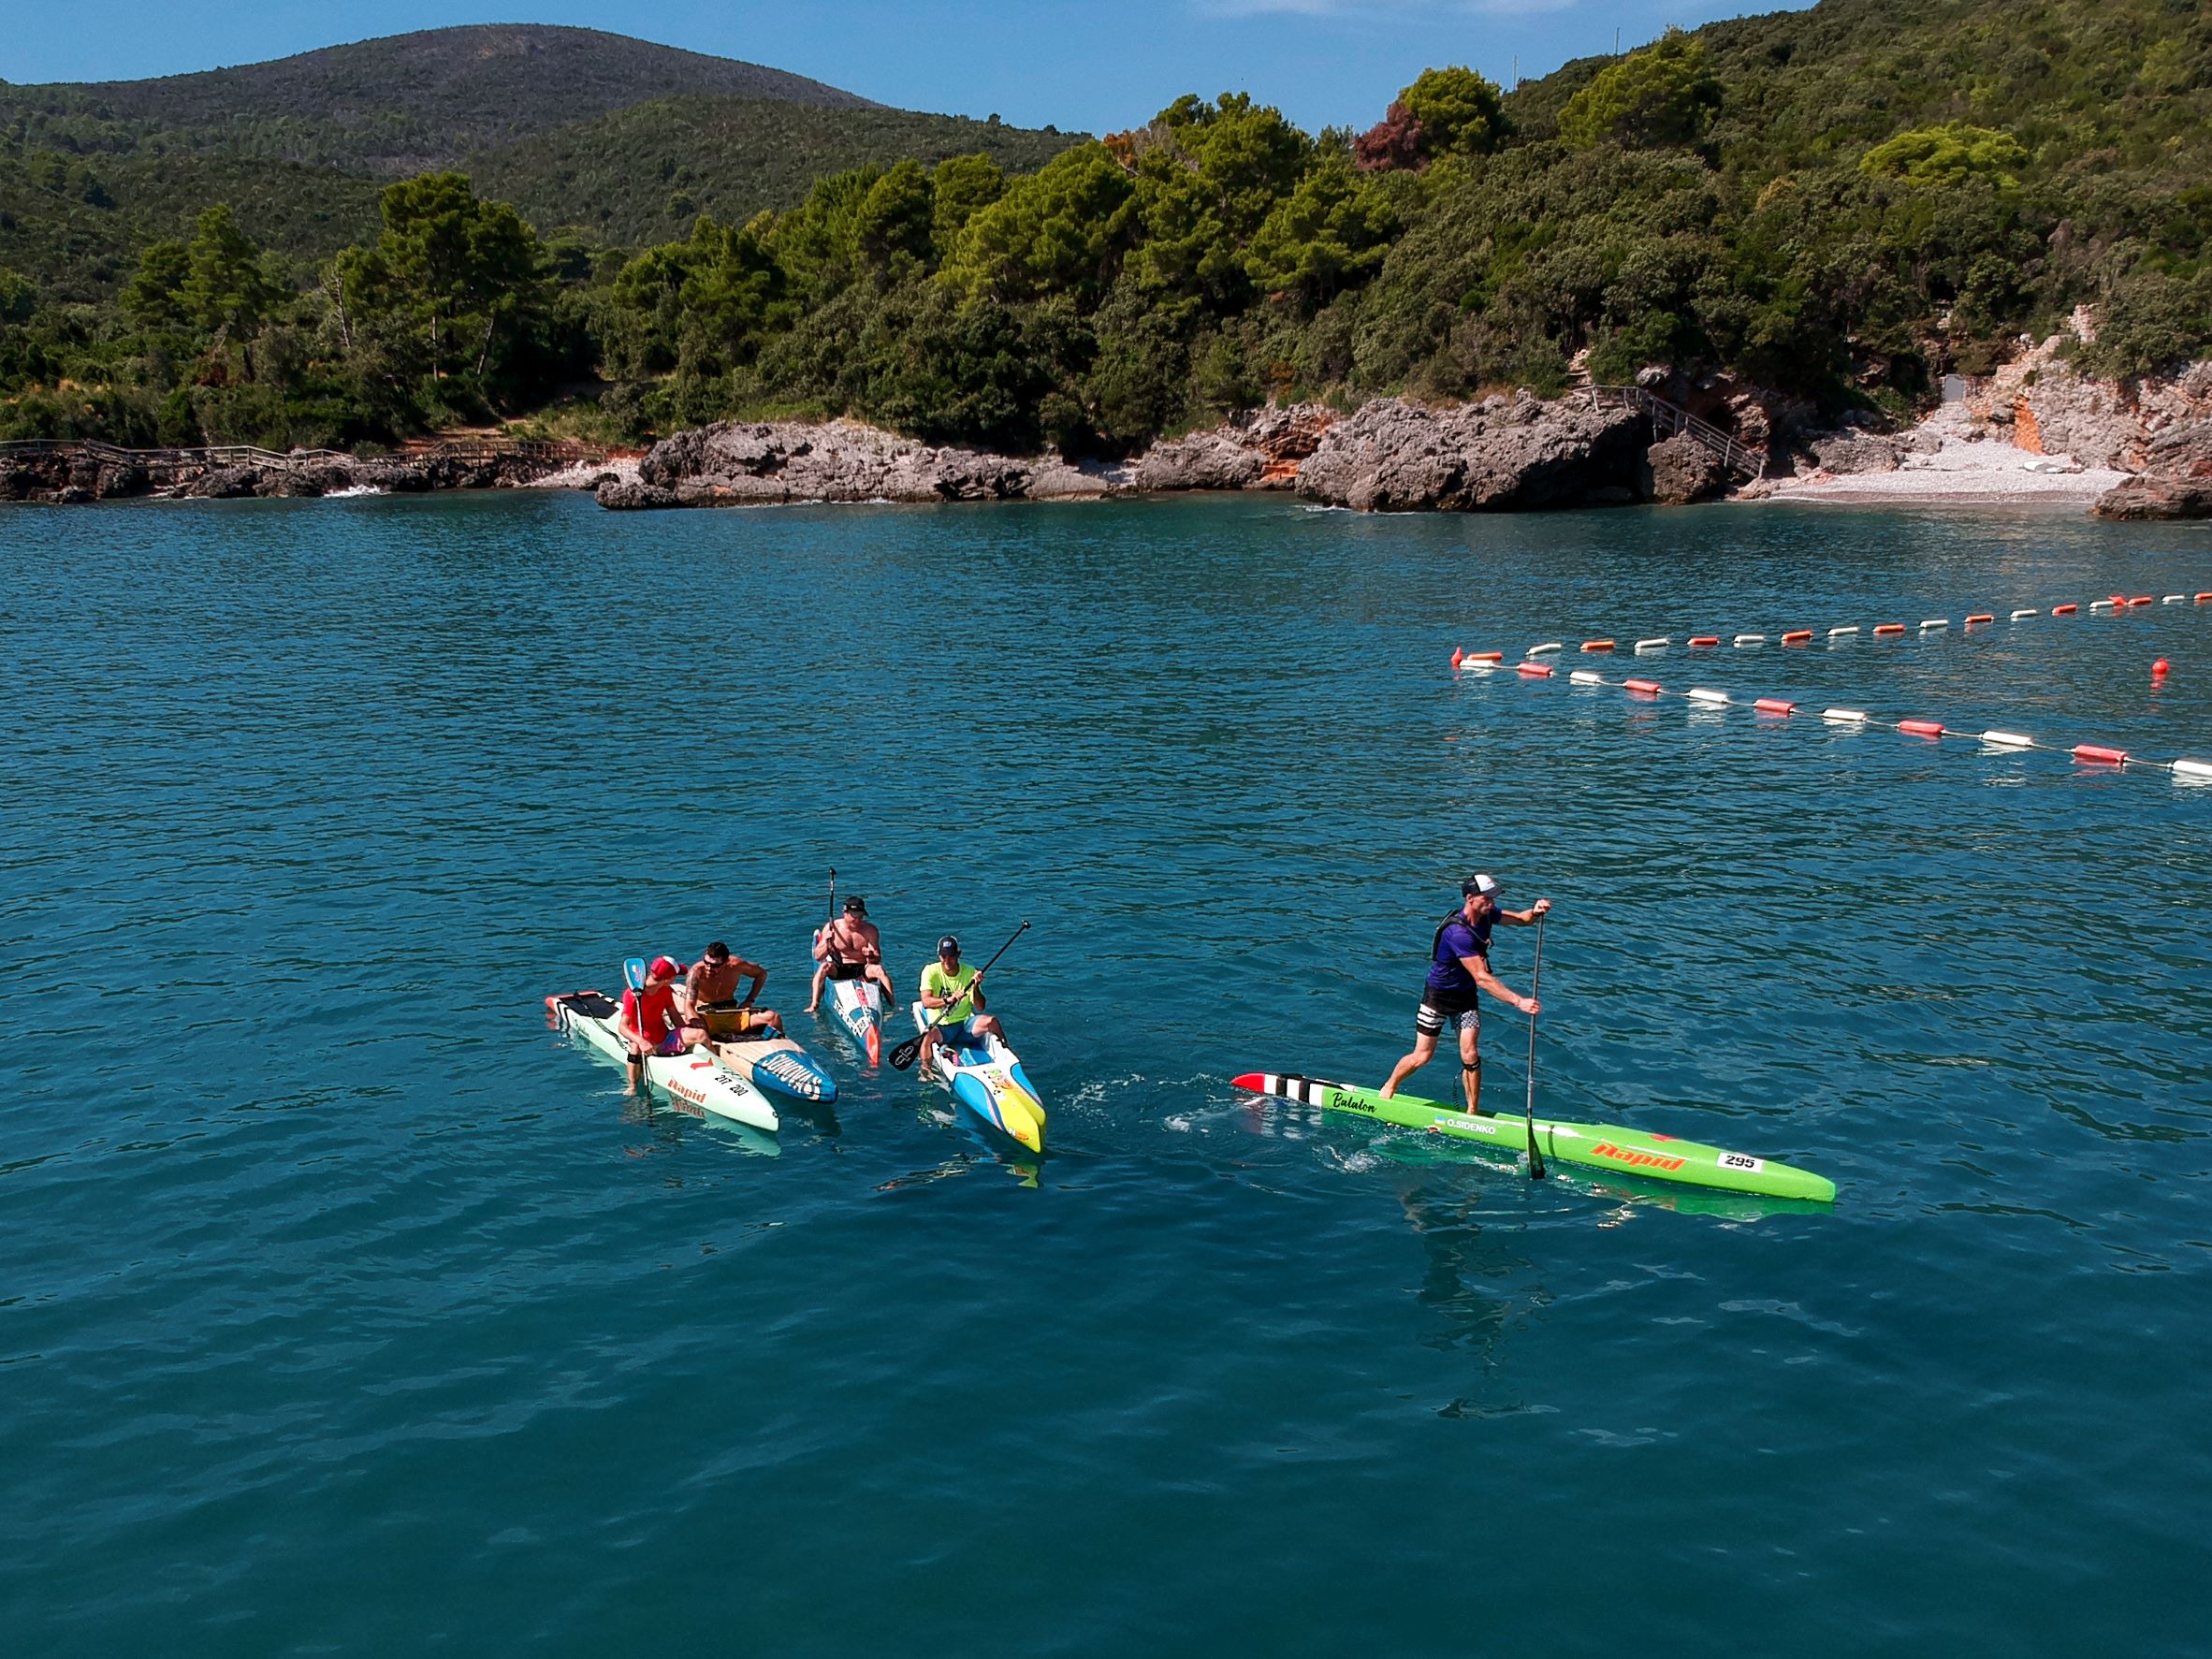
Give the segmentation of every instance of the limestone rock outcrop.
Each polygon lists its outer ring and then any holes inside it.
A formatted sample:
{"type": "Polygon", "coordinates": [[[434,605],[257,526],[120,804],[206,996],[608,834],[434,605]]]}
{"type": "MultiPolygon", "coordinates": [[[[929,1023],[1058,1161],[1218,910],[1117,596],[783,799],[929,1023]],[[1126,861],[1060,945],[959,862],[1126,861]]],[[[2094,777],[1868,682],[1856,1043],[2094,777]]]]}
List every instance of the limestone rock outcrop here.
{"type": "Polygon", "coordinates": [[[1638,499],[1650,429],[1642,414],[1618,406],[1596,407],[1576,399],[1546,402],[1524,394],[1513,400],[1495,396],[1479,404],[1433,409],[1395,399],[1376,400],[1329,429],[1298,473],[1297,491],[1309,499],[1362,510],[1518,510],[1638,499]]]}
{"type": "Polygon", "coordinates": [[[1686,504],[1720,495],[1725,490],[1729,478],[1728,470],[1714,451],[1685,434],[1678,434],[1652,445],[1646,454],[1651,478],[1650,498],[1662,504],[1686,504]]]}
{"type": "Polygon", "coordinates": [[[1082,469],[1055,456],[1019,458],[958,448],[932,446],[852,421],[822,423],[723,423],[680,431],[654,445],[639,465],[640,489],[603,485],[598,499],[609,506],[661,505],[662,492],[686,506],[767,504],[797,502],[927,502],[1085,499],[1114,492],[1121,485],[1111,473],[1082,469]]]}

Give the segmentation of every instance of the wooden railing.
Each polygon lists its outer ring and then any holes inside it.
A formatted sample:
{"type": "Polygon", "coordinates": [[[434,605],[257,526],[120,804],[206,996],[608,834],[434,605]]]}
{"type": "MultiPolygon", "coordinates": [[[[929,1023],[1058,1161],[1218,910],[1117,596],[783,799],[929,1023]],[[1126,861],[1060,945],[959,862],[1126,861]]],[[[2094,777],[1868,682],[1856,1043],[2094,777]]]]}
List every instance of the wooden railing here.
{"type": "Polygon", "coordinates": [[[336,460],[351,458],[341,452],[327,450],[298,450],[284,454],[249,445],[131,449],[96,440],[0,440],[0,458],[33,457],[56,455],[83,456],[101,460],[149,466],[230,465],[324,459],[336,460]]]}
{"type": "MultiPolygon", "coordinates": [[[[352,460],[362,458],[336,450],[308,448],[281,453],[249,445],[227,445],[132,449],[95,440],[0,440],[0,459],[51,456],[82,457],[110,463],[167,468],[352,460]]],[[[451,441],[421,440],[410,442],[397,458],[413,460],[453,459],[474,462],[512,457],[533,461],[571,463],[604,460],[610,452],[605,448],[578,442],[480,438],[451,441]]]]}
{"type": "Polygon", "coordinates": [[[1683,433],[1721,459],[1728,470],[1748,479],[1757,477],[1764,469],[1764,457],[1724,430],[1639,386],[1593,386],[1586,388],[1594,408],[1610,405],[1634,409],[1645,415],[1654,428],[1669,435],[1683,433]]]}

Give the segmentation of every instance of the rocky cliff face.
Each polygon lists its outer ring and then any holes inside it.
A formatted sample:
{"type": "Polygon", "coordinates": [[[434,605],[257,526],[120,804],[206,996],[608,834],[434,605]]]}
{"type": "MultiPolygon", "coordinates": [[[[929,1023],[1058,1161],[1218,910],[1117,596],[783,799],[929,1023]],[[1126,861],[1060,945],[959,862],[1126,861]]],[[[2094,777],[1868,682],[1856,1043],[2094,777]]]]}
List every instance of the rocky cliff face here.
{"type": "Polygon", "coordinates": [[[1649,497],[1661,504],[1686,504],[1723,494],[1729,481],[1728,472],[1717,454],[1683,433],[1652,445],[1645,458],[1650,479],[1649,497]]]}
{"type": "Polygon", "coordinates": [[[799,502],[1065,500],[1133,492],[1293,488],[1309,499],[1362,509],[1510,510],[1652,499],[1653,473],[1643,462],[1652,433],[1640,414],[1571,400],[1550,403],[1526,396],[1436,410],[1393,399],[1376,400],[1345,420],[1318,406],[1260,411],[1217,429],[1161,443],[1132,462],[1117,468],[1083,468],[1055,458],[1026,459],[922,444],[857,424],[728,423],[677,434],[655,447],[640,466],[638,483],[602,486],[598,499],[609,507],[663,507],[799,502]]]}
{"type": "Polygon", "coordinates": [[[1307,498],[1362,510],[1510,510],[1627,502],[1648,498],[1643,458],[1652,436],[1643,415],[1623,407],[1594,408],[1574,398],[1548,403],[1524,394],[1516,399],[1494,397],[1476,405],[1432,409],[1393,399],[1377,400],[1330,429],[1297,474],[1297,491],[1307,498]]]}
{"type": "Polygon", "coordinates": [[[2119,519],[2212,518],[2212,421],[2170,427],[2153,437],[2146,446],[2144,472],[2107,491],[2094,505],[2096,515],[2119,519]]]}
{"type": "Polygon", "coordinates": [[[1090,499],[1123,488],[1113,473],[1082,469],[1055,457],[1025,459],[969,450],[927,445],[854,422],[824,423],[725,423],[682,431],[655,445],[639,465],[639,483],[603,485],[597,494],[602,505],[618,508],[769,504],[799,502],[926,502],[1090,499]]]}

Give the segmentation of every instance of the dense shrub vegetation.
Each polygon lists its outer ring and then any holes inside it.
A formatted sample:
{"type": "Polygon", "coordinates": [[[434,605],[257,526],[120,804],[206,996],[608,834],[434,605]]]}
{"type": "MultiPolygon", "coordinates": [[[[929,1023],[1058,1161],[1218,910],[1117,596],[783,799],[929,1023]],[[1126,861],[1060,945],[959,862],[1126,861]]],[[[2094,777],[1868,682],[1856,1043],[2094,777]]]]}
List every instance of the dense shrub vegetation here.
{"type": "Polygon", "coordinates": [[[1461,67],[1425,71],[1369,131],[1306,134],[1246,95],[1181,99],[1147,123],[1094,143],[889,111],[696,97],[638,103],[520,140],[470,166],[382,185],[290,154],[257,127],[255,160],[195,143],[153,157],[151,139],[69,142],[87,108],[36,120],[18,107],[0,155],[0,433],[96,431],[129,440],[362,443],[453,421],[520,416],[623,437],[742,413],[854,413],[934,440],[1113,452],[1271,397],[1464,396],[1496,385],[1562,386],[1578,353],[1608,381],[1653,362],[1727,369],[1836,404],[1920,397],[1943,371],[1983,371],[2086,303],[2101,325],[2086,365],[2123,376],[2156,371],[2212,344],[2212,20],[2183,0],[1830,0],[1813,9],[1678,32],[1619,61],[1582,62],[1509,94],[1461,67]]]}

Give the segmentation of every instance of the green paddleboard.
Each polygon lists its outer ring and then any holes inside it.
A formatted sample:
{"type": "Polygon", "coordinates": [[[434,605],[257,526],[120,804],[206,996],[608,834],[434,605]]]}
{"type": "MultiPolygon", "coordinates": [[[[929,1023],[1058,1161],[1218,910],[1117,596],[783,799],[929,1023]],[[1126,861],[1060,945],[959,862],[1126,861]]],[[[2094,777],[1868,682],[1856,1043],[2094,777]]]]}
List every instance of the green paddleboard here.
{"type": "MultiPolygon", "coordinates": [[[[1536,1146],[1545,1159],[1608,1173],[1772,1198],[1830,1202],[1836,1195],[1834,1182],[1803,1169],[1694,1142],[1616,1126],[1537,1119],[1534,1127],[1536,1146]]],[[[1239,1089],[1465,1140],[1507,1157],[1525,1158],[1529,1130],[1524,1117],[1489,1113],[1470,1114],[1463,1109],[1404,1096],[1386,1099],[1375,1090],[1294,1075],[1254,1072],[1231,1080],[1239,1089]]]]}

